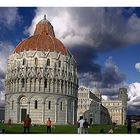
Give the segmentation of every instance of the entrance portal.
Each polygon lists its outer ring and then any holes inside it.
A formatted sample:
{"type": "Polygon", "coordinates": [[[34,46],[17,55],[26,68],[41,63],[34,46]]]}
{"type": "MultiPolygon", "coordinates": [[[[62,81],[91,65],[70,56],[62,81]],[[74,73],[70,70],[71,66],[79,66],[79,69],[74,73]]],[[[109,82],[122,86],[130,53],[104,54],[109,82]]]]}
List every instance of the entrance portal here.
{"type": "Polygon", "coordinates": [[[21,122],[23,122],[27,114],[27,109],[21,109],[21,122]]]}

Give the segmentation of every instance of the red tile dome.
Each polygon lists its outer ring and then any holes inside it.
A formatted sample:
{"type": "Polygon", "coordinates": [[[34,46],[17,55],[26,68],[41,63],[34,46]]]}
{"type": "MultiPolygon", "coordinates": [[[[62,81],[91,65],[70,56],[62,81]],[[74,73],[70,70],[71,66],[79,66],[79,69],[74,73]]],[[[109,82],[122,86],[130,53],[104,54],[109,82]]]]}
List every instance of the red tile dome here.
{"type": "Polygon", "coordinates": [[[56,38],[55,39],[55,35],[54,32],[53,27],[49,21],[47,19],[46,21],[46,16],[44,16],[44,19],[39,22],[36,26],[36,28],[34,32],[34,35],[30,37],[19,43],[16,47],[14,51],[14,53],[19,53],[25,51],[31,50],[36,51],[48,51],[55,52],[53,51],[60,52],[65,55],[67,54],[67,51],[62,42],[56,38]]]}

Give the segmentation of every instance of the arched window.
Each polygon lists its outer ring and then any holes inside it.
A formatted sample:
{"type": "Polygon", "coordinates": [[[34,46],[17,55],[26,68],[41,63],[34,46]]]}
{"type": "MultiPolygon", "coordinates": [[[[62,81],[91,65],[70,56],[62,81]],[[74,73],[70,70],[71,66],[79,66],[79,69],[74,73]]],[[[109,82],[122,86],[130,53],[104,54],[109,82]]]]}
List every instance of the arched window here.
{"type": "Polygon", "coordinates": [[[38,107],[38,102],[39,101],[35,100],[35,109],[39,108],[38,107]]]}
{"type": "Polygon", "coordinates": [[[38,65],[38,58],[35,58],[35,65],[38,65]]]}
{"type": "Polygon", "coordinates": [[[45,79],[44,82],[44,87],[47,88],[47,79],[45,79]]]}
{"type": "Polygon", "coordinates": [[[25,86],[25,81],[23,77],[21,81],[22,88],[26,87],[25,86]]]}
{"type": "Polygon", "coordinates": [[[50,59],[47,59],[47,66],[50,66],[50,59]]]}
{"type": "Polygon", "coordinates": [[[64,103],[60,102],[60,110],[63,110],[63,104],[64,103]]]}
{"type": "Polygon", "coordinates": [[[61,67],[61,61],[59,59],[58,67],[61,67]]]}
{"type": "Polygon", "coordinates": [[[26,59],[24,57],[22,64],[23,65],[27,64],[26,63],[26,59]]]}
{"type": "Polygon", "coordinates": [[[63,80],[61,83],[61,91],[63,94],[63,80]]]}
{"type": "Polygon", "coordinates": [[[51,107],[51,101],[49,101],[48,104],[48,108],[50,111],[51,107]]]}

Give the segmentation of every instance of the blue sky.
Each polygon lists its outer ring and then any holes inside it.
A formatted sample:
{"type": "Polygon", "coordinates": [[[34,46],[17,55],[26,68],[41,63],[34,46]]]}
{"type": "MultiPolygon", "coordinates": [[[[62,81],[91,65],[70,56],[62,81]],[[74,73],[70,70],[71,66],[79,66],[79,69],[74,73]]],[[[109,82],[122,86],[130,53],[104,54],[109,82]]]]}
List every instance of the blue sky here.
{"type": "MultiPolygon", "coordinates": [[[[52,23],[55,32],[56,38],[60,39],[63,43],[71,52],[74,56],[77,62],[78,68],[78,73],[80,84],[91,87],[91,88],[96,85],[102,91],[102,95],[106,96],[111,99],[115,98],[117,94],[120,87],[127,86],[128,89],[132,88],[128,93],[130,99],[129,103],[131,111],[135,110],[139,104],[135,106],[135,100],[131,100],[132,94],[137,92],[136,97],[137,99],[140,95],[140,74],[140,31],[140,8],[130,7],[131,8],[119,7],[114,8],[112,7],[107,8],[103,7],[102,8],[92,7],[49,7],[36,7],[13,8],[11,7],[7,8],[1,7],[0,10],[0,74],[0,91],[4,93],[4,80],[6,68],[7,59],[14,49],[18,43],[32,35],[36,24],[42,19],[44,14],[46,14],[48,20],[52,23]],[[136,90],[131,85],[135,84],[136,90]],[[134,66],[137,64],[137,67],[134,66]]],[[[136,111],[140,113],[140,111],[136,111]]]]}
{"type": "Polygon", "coordinates": [[[127,47],[123,48],[120,48],[115,50],[103,52],[99,53],[99,56],[97,62],[98,63],[101,65],[104,65],[105,60],[110,56],[112,56],[112,58],[115,64],[119,67],[120,71],[126,75],[126,82],[129,84],[135,82],[140,82],[140,73],[136,70],[135,65],[137,63],[140,61],[140,45],[135,45],[127,47]]]}

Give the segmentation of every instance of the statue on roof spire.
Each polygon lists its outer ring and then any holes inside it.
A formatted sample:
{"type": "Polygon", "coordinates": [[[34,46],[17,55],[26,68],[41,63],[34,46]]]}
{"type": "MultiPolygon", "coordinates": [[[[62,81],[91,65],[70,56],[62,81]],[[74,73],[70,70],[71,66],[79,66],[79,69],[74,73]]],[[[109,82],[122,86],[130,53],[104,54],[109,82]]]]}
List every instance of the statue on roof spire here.
{"type": "Polygon", "coordinates": [[[44,20],[46,20],[46,14],[44,14],[44,20]]]}

